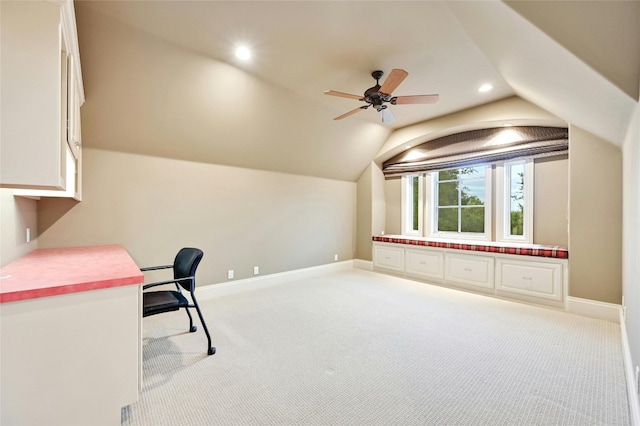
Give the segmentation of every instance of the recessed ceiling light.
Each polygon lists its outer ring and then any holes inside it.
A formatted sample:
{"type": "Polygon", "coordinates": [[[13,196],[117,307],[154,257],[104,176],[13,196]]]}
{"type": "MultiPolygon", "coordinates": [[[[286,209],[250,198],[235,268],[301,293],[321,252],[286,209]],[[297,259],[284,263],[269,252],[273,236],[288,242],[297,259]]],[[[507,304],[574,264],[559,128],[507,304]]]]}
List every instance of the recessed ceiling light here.
{"type": "Polygon", "coordinates": [[[478,89],[479,92],[487,92],[493,89],[493,86],[490,84],[482,84],[478,89]]]}
{"type": "Polygon", "coordinates": [[[242,60],[249,60],[251,57],[251,53],[249,49],[245,46],[240,46],[236,49],[235,53],[236,57],[242,60]]]}

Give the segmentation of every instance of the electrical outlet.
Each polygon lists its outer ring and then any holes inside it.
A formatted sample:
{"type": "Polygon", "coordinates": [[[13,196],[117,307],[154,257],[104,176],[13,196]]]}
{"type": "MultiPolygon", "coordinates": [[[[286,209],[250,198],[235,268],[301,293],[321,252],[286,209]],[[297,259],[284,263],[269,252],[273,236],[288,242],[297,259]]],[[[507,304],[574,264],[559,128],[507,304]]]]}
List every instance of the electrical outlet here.
{"type": "Polygon", "coordinates": [[[260,274],[259,273],[259,268],[258,266],[254,266],[253,270],[253,274],[256,275],[260,274]]]}
{"type": "Polygon", "coordinates": [[[233,279],[234,277],[234,271],[232,270],[228,270],[228,279],[233,279]]]}
{"type": "Polygon", "coordinates": [[[26,230],[26,243],[30,243],[31,239],[31,232],[29,227],[27,227],[26,230]]]}
{"type": "Polygon", "coordinates": [[[334,257],[334,261],[338,261],[338,254],[335,254],[334,257]]]}

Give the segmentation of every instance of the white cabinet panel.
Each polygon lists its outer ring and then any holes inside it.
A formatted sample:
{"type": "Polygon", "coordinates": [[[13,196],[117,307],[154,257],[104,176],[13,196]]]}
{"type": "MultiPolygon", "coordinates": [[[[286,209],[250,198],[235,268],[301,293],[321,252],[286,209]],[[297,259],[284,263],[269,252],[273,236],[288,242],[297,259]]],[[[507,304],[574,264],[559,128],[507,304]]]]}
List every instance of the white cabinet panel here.
{"type": "Polygon", "coordinates": [[[562,279],[563,275],[562,264],[533,262],[518,260],[497,259],[496,285],[497,289],[510,292],[535,296],[556,300],[562,300],[563,296],[562,291],[562,279]]]}
{"type": "Polygon", "coordinates": [[[445,280],[459,283],[493,289],[494,287],[494,258],[478,255],[465,255],[450,253],[446,253],[445,258],[445,280]]]}
{"type": "Polygon", "coordinates": [[[387,269],[399,272],[404,272],[404,249],[400,247],[387,246],[383,245],[374,245],[374,267],[387,269]]]}
{"type": "MultiPolygon", "coordinates": [[[[0,187],[50,191],[59,191],[53,196],[71,196],[80,200],[79,181],[74,188],[68,188],[68,182],[79,180],[76,171],[80,170],[80,165],[74,163],[80,160],[80,107],[84,100],[76,32],[74,7],[72,0],[52,1],[0,1],[0,37],[2,41],[0,48],[0,92],[0,114],[2,118],[2,137],[0,141],[0,187]],[[66,154],[68,144],[74,159],[73,174],[68,175],[69,166],[66,154]]],[[[37,196],[49,196],[49,191],[37,196]]]]}
{"type": "Polygon", "coordinates": [[[444,255],[442,251],[419,249],[406,249],[405,254],[405,272],[408,274],[422,277],[435,278],[441,280],[443,279],[443,273],[444,255]]]}

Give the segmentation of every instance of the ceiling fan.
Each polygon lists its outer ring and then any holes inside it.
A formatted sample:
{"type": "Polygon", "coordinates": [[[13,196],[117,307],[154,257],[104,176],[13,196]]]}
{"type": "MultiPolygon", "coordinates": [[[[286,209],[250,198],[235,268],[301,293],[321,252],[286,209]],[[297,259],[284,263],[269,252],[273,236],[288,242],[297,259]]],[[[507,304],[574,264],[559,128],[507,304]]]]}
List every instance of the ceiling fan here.
{"type": "Polygon", "coordinates": [[[393,69],[380,87],[379,80],[384,75],[383,71],[377,70],[372,72],[372,76],[376,81],[376,85],[366,90],[363,96],[330,90],[323,92],[327,95],[342,97],[366,102],[367,104],[334,118],[334,120],[340,120],[363,110],[367,109],[372,106],[380,113],[383,123],[393,123],[396,119],[386,103],[393,105],[400,104],[420,104],[433,103],[437,102],[439,98],[439,94],[423,95],[395,96],[390,95],[408,75],[407,71],[400,69],[393,69]]]}

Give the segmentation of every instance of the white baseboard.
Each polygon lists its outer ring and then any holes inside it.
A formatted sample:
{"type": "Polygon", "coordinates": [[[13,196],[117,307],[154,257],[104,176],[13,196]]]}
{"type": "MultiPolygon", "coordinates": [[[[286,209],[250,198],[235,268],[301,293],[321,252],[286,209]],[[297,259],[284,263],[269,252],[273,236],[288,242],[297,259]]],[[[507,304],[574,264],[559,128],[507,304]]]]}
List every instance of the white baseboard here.
{"type": "Polygon", "coordinates": [[[635,375],[635,371],[632,360],[628,339],[625,320],[623,313],[621,308],[619,318],[621,333],[623,356],[627,386],[627,392],[630,409],[631,425],[640,426],[640,402],[635,375]]]}
{"type": "Polygon", "coordinates": [[[370,271],[373,271],[373,265],[372,261],[363,260],[359,259],[354,259],[353,263],[354,261],[353,267],[359,269],[370,271]]]}
{"type": "Polygon", "coordinates": [[[355,267],[353,259],[344,261],[278,273],[238,280],[229,281],[197,288],[196,292],[198,299],[204,299],[232,294],[239,292],[264,288],[294,280],[311,278],[333,272],[351,269],[355,267]]]}
{"type": "Polygon", "coordinates": [[[595,318],[602,319],[613,322],[618,323],[620,322],[621,305],[591,300],[568,296],[566,300],[565,308],[567,312],[595,318]]]}

